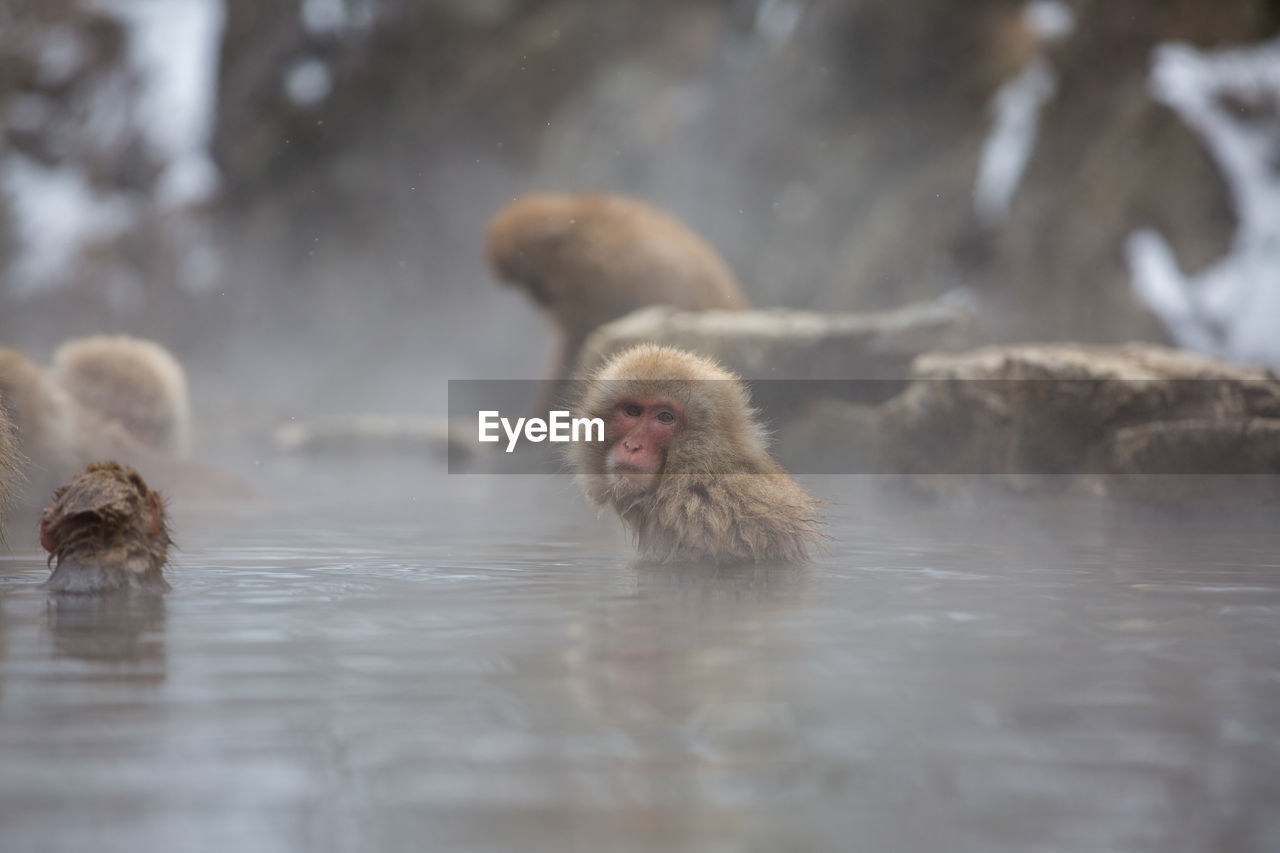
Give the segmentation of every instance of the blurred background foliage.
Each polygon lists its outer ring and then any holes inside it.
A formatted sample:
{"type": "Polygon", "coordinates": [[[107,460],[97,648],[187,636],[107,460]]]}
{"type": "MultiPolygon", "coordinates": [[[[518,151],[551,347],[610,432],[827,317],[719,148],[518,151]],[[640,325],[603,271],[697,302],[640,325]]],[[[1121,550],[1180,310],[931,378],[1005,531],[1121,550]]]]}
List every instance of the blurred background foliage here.
{"type": "Polygon", "coordinates": [[[1236,222],[1223,180],[1198,136],[1148,92],[1152,50],[1170,39],[1201,47],[1257,43],[1280,30],[1280,1],[1262,0],[1073,0],[1070,35],[1046,40],[1029,27],[1022,0],[225,0],[0,0],[0,115],[4,115],[5,204],[0,207],[0,340],[42,357],[67,335],[126,330],[160,339],[191,365],[199,398],[271,413],[357,409],[416,410],[442,405],[443,378],[537,376],[551,347],[549,329],[519,294],[495,284],[480,253],[484,226],[496,208],[526,191],[599,189],[633,194],[670,210],[708,238],[727,258],[754,304],[833,310],[877,309],[940,296],[973,301],[990,340],[1165,340],[1163,328],[1132,294],[1123,243],[1136,228],[1154,227],[1170,242],[1184,271],[1199,269],[1226,250],[1236,222]],[[974,213],[974,188],[996,92],[1036,60],[1049,63],[1055,79],[1029,162],[1004,218],[985,222],[974,213]],[[183,83],[182,69],[138,63],[139,32],[151,34],[154,55],[190,55],[189,38],[213,38],[204,116],[187,121],[186,142],[165,142],[166,124],[183,110],[156,108],[155,82],[183,83]],[[88,239],[53,240],[42,268],[19,263],[60,216],[86,218],[88,239]],[[64,205],[36,215],[34,198],[53,198],[28,173],[69,188],[79,176],[64,205]],[[167,12],[194,15],[167,30],[138,22],[167,12]]]}

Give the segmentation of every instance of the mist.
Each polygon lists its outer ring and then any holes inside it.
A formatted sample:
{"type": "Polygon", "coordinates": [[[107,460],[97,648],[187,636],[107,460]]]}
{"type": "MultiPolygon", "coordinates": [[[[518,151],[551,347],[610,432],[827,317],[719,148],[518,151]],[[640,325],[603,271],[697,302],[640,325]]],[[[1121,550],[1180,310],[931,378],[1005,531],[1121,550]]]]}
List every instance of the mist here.
{"type": "Polygon", "coordinates": [[[63,338],[88,332],[125,331],[159,339],[192,371],[196,406],[211,412],[254,411],[244,428],[266,429],[273,419],[350,411],[441,412],[445,379],[534,378],[551,359],[552,328],[521,295],[497,284],[481,255],[485,222],[507,200],[526,192],[603,190],[633,194],[672,211],[725,255],[754,305],[833,310],[877,309],[953,293],[975,299],[991,340],[1192,341],[1147,308],[1125,262],[1125,240],[1141,229],[1160,229],[1187,271],[1202,268],[1227,251],[1238,216],[1219,166],[1192,124],[1162,104],[1149,80],[1156,47],[1176,40],[1213,48],[1263,38],[1274,24],[1259,4],[1242,2],[1201,14],[1137,2],[1073,11],[1070,4],[811,2],[663,2],[637,7],[549,1],[411,4],[325,0],[271,4],[207,1],[78,4],[9,3],[3,168],[5,246],[0,337],[39,358],[63,338]],[[1024,118],[1015,119],[1002,93],[1029,72],[1054,81],[1024,118]]]}
{"type": "MultiPolygon", "coordinates": [[[[0,0],[0,616],[0,849],[498,850],[1263,851],[1280,849],[1280,577],[1280,4],[1269,0],[95,0],[0,0]],[[572,368],[556,369],[555,301],[486,258],[486,227],[515,198],[597,192],[641,207],[576,295],[606,304],[609,286],[656,301],[623,257],[682,285],[700,236],[726,263],[719,304],[643,306],[593,328],[572,368]],[[106,333],[146,337],[175,355],[164,401],[195,438],[156,450],[116,412],[88,412],[54,362],[65,340],[106,333]],[[114,490],[145,509],[106,531],[143,539],[155,595],[63,595],[42,586],[101,485],[55,493],[94,460],[120,455],[114,490]],[[640,402],[600,392],[601,453],[568,454],[530,408],[551,389],[574,401],[603,386],[591,372],[653,342],[680,348],[686,383],[640,402]],[[681,563],[672,531],[714,544],[681,563]],[[686,415],[711,399],[716,433],[686,415]],[[49,495],[71,507],[49,523],[49,495]]],[[[68,574],[113,550],[85,534],[68,574]]]]}

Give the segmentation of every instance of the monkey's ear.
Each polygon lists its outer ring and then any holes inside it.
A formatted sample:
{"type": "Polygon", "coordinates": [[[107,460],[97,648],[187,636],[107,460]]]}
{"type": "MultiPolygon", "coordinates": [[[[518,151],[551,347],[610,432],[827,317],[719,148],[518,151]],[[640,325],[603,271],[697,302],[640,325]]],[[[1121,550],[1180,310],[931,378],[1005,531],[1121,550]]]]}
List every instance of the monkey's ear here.
{"type": "Polygon", "coordinates": [[[42,517],[40,524],[40,541],[43,548],[52,555],[56,550],[56,543],[48,529],[48,510],[46,509],[42,517]]]}
{"type": "Polygon", "coordinates": [[[149,491],[146,499],[147,521],[145,532],[148,538],[154,540],[159,537],[162,523],[162,511],[158,494],[154,491],[149,491]]]}

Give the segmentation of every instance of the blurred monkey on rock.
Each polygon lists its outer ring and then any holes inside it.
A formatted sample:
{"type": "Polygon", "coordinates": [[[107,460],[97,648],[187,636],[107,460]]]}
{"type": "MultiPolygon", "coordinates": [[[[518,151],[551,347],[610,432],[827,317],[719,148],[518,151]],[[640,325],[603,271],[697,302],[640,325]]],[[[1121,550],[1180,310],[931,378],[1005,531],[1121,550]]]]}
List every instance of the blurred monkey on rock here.
{"type": "Polygon", "coordinates": [[[713,247],[673,217],[636,199],[602,194],[540,194],[521,197],[501,209],[487,226],[486,255],[498,278],[518,285],[550,316],[562,336],[551,379],[570,378],[585,338],[597,327],[643,307],[662,304],[690,310],[747,308],[748,304],[734,275],[713,247]]]}
{"type": "Polygon", "coordinates": [[[119,424],[137,443],[156,451],[185,459],[191,452],[191,414],[185,371],[169,351],[155,342],[126,336],[95,336],[71,340],[60,346],[53,356],[52,378],[79,404],[107,423],[119,424]]]}
{"type": "Polygon", "coordinates": [[[764,435],[741,380],[712,361],[678,349],[643,344],[614,356],[585,385],[573,416],[602,419],[606,425],[604,441],[570,443],[569,456],[588,499],[597,507],[611,506],[635,536],[642,559],[655,562],[754,562],[803,560],[819,536],[819,504],[769,456],[764,435]]]}

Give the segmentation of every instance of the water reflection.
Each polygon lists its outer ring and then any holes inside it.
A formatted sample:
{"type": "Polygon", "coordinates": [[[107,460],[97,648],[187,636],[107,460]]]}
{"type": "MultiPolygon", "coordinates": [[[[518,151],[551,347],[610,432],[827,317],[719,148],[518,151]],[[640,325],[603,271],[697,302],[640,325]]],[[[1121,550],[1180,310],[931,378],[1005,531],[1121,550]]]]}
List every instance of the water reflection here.
{"type": "Polygon", "coordinates": [[[0,848],[152,850],[208,846],[285,851],[416,847],[477,850],[940,849],[966,851],[1272,849],[1280,839],[1280,595],[1280,527],[1268,507],[1180,514],[1119,504],[908,500],[876,485],[829,491],[832,542],[811,566],[663,567],[636,565],[621,531],[585,509],[576,491],[543,477],[437,483],[356,507],[320,504],[207,529],[187,521],[167,598],[148,601],[52,600],[37,587],[47,572],[35,553],[16,551],[0,563],[0,848]]]}
{"type": "Polygon", "coordinates": [[[768,722],[780,713],[771,700],[770,669],[755,666],[756,656],[787,647],[785,616],[802,604],[813,567],[789,565],[741,566],[687,565],[657,566],[634,562],[625,570],[630,590],[591,613],[591,619],[573,626],[575,641],[568,653],[568,687],[578,705],[604,725],[644,725],[666,720],[678,720],[683,741],[695,740],[711,750],[721,730],[746,742],[755,718],[768,722]]]}
{"type": "Polygon", "coordinates": [[[54,653],[94,662],[146,664],[145,672],[152,678],[163,679],[166,660],[165,637],[165,603],[162,596],[152,594],[140,595],[123,594],[106,596],[50,595],[46,610],[46,624],[54,639],[54,653]]]}

